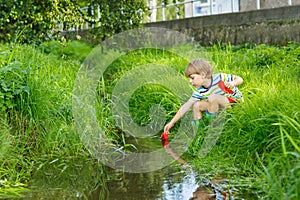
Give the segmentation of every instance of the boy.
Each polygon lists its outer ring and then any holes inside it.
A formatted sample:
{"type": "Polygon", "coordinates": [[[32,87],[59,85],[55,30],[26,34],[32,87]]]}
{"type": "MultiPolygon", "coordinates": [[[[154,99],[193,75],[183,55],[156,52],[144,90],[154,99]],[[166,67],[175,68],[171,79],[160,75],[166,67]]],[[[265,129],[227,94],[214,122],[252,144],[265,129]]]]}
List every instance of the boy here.
{"type": "Polygon", "coordinates": [[[202,112],[206,111],[206,117],[210,118],[218,113],[219,109],[226,108],[230,108],[232,103],[236,103],[243,100],[241,92],[237,88],[238,85],[242,84],[243,80],[241,77],[234,75],[220,73],[214,74],[212,72],[212,68],[209,63],[202,59],[195,59],[189,63],[185,70],[185,76],[189,78],[192,85],[196,89],[189,100],[184,104],[180,108],[173,118],[169,123],[164,126],[164,132],[168,133],[169,131],[180,118],[192,107],[193,111],[193,117],[194,121],[202,120],[202,112]]]}

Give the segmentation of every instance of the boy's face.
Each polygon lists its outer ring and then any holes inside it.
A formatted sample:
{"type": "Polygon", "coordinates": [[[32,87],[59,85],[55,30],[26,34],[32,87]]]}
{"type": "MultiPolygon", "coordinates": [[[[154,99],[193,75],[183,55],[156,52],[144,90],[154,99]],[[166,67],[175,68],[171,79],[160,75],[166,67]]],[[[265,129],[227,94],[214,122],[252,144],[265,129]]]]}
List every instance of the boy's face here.
{"type": "Polygon", "coordinates": [[[190,81],[191,85],[197,88],[201,87],[202,85],[203,87],[204,77],[205,79],[205,74],[201,74],[203,73],[199,74],[192,74],[188,77],[190,77],[190,81]]]}

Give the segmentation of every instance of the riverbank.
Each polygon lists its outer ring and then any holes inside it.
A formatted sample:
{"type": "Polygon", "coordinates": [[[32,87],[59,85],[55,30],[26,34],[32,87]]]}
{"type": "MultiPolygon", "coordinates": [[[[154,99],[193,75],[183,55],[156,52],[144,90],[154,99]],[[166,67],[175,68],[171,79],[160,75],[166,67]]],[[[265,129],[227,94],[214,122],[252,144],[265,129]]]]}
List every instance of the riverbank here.
{"type": "MultiPolygon", "coordinates": [[[[218,142],[205,158],[199,157],[199,146],[195,143],[181,156],[190,163],[199,174],[208,174],[212,177],[225,177],[230,179],[235,188],[239,187],[254,196],[269,199],[297,199],[300,195],[300,173],[298,169],[300,165],[299,104],[300,47],[298,43],[280,47],[261,45],[257,46],[251,45],[232,46],[228,44],[198,49],[200,57],[204,53],[218,71],[235,74],[243,77],[244,81],[240,88],[243,93],[245,102],[235,107],[227,112],[224,128],[218,142]]],[[[80,137],[74,125],[74,119],[72,113],[72,98],[74,82],[83,60],[93,48],[78,42],[69,43],[64,47],[57,43],[49,42],[37,47],[28,45],[6,44],[0,45],[0,74],[1,136],[0,159],[3,161],[0,166],[0,197],[17,197],[26,194],[31,186],[30,180],[37,174],[48,171],[43,166],[60,163],[55,168],[57,174],[63,174],[65,179],[71,181],[60,187],[68,187],[76,178],[74,171],[82,169],[83,164],[76,165],[82,160],[91,160],[92,165],[100,167],[102,171],[95,174],[93,169],[89,171],[90,177],[96,176],[99,181],[92,184],[103,184],[112,177],[105,172],[105,167],[92,158],[82,142],[80,137]]],[[[97,101],[96,105],[98,109],[97,117],[99,125],[103,128],[106,137],[110,138],[114,144],[122,146],[128,151],[135,151],[134,145],[126,142],[124,131],[117,127],[113,115],[112,92],[119,79],[136,66],[154,63],[170,66],[181,74],[188,62],[180,57],[169,52],[155,49],[134,51],[114,61],[99,82],[97,101]]],[[[156,85],[140,87],[138,92],[133,93],[130,103],[130,112],[132,117],[137,124],[144,125],[151,121],[148,112],[152,104],[161,104],[166,110],[166,116],[167,120],[172,117],[180,105],[180,101],[175,98],[171,91],[156,85]]],[[[87,186],[84,190],[91,188],[87,186]]]]}

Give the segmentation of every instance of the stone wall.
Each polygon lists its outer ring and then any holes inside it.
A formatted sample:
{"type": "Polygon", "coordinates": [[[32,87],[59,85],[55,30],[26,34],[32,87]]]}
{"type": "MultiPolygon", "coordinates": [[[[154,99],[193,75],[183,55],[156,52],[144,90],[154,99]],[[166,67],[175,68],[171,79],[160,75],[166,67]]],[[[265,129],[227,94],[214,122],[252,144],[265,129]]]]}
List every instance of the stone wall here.
{"type": "Polygon", "coordinates": [[[278,8],[255,10],[244,12],[207,16],[198,17],[152,23],[148,23],[143,26],[148,27],[161,27],[179,31],[192,37],[203,45],[211,45],[215,43],[220,42],[235,44],[253,43],[258,44],[262,43],[269,44],[284,45],[290,42],[300,42],[300,5],[290,6],[278,8]]]}
{"type": "MultiPolygon", "coordinates": [[[[289,4],[288,0],[259,0],[260,4],[259,3],[260,9],[278,8],[279,7],[288,6],[289,4]]],[[[240,0],[240,11],[244,11],[255,10],[257,9],[257,0],[240,0]]],[[[291,0],[291,4],[294,5],[300,5],[300,0],[291,0]]]]}

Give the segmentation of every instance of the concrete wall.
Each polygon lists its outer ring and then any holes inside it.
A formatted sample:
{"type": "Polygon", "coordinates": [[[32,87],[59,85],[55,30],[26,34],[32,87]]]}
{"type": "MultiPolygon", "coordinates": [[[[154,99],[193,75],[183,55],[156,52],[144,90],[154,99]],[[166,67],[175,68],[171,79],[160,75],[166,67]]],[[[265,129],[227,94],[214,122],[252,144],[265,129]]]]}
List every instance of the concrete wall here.
{"type": "MultiPolygon", "coordinates": [[[[259,4],[260,9],[264,9],[275,8],[287,6],[289,5],[288,0],[259,0],[260,3],[259,4]]],[[[257,8],[257,0],[240,0],[240,11],[245,11],[256,10],[257,8]]],[[[300,5],[300,0],[291,0],[292,5],[300,5]]]]}
{"type": "Polygon", "coordinates": [[[207,16],[160,22],[150,23],[145,24],[145,27],[162,27],[179,31],[192,37],[203,45],[211,45],[215,43],[220,42],[235,44],[254,43],[258,44],[262,43],[269,44],[275,44],[284,45],[291,41],[300,42],[300,5],[290,6],[278,8],[256,10],[244,12],[207,16]]]}

